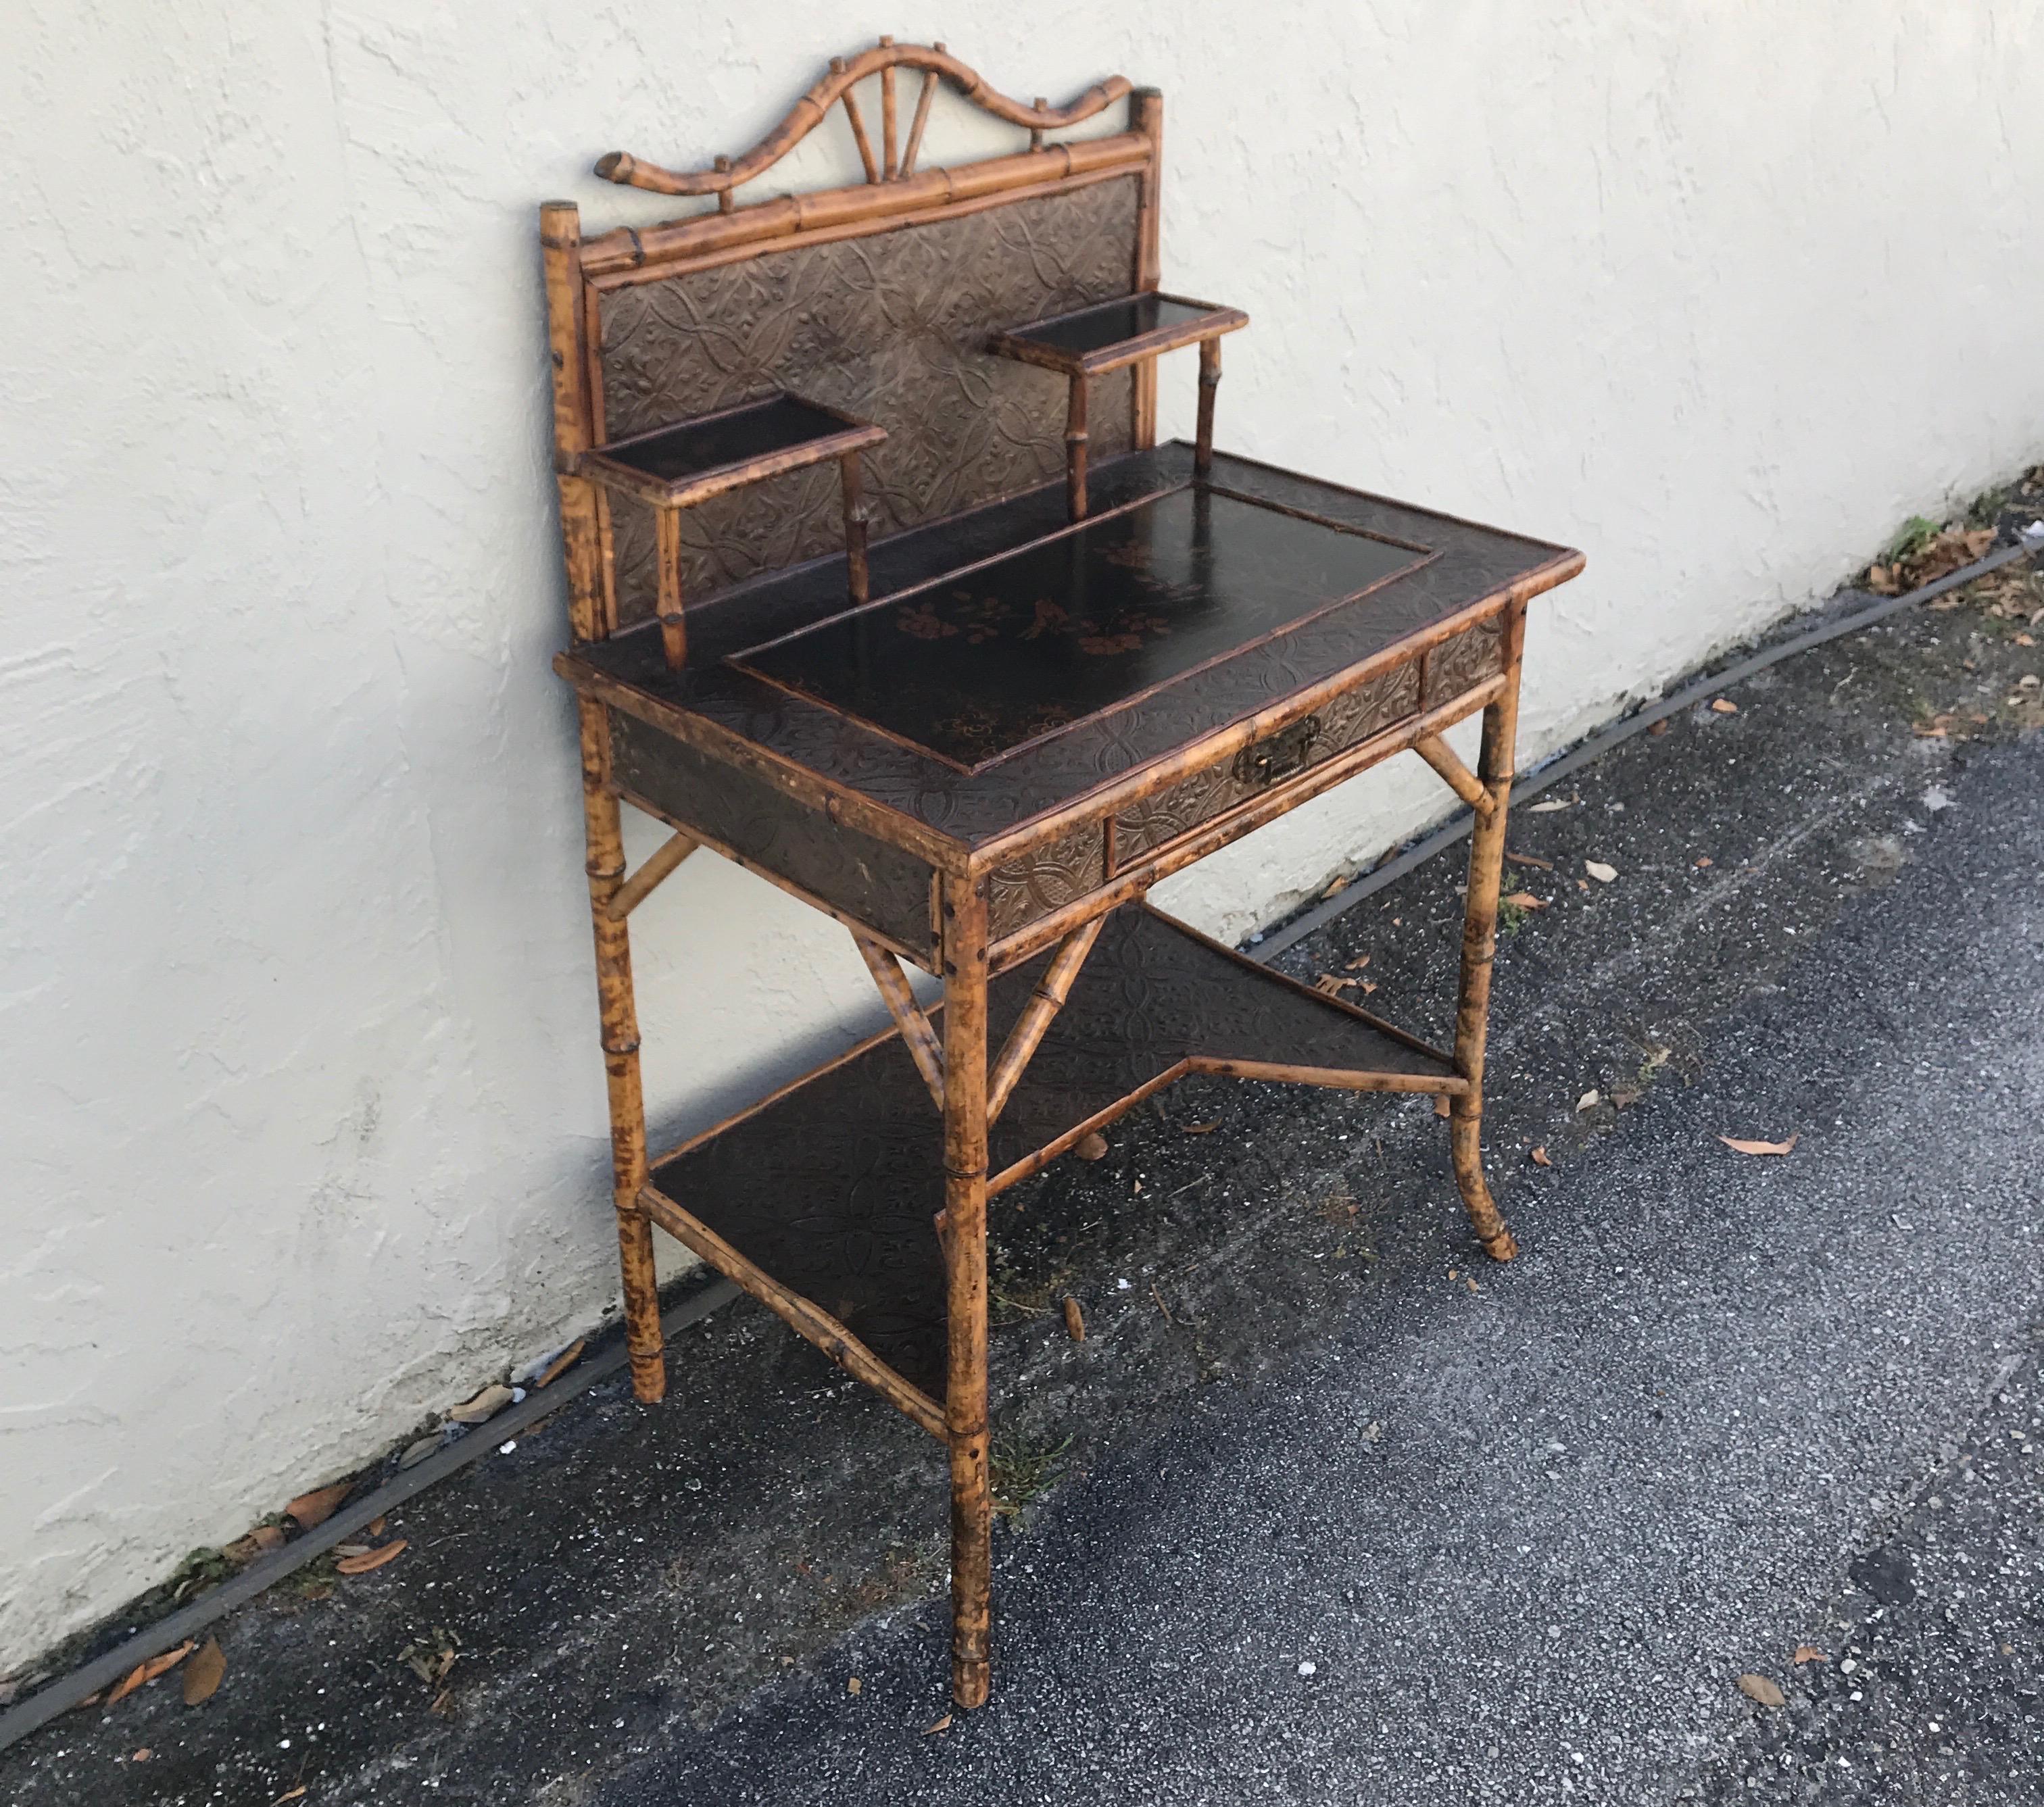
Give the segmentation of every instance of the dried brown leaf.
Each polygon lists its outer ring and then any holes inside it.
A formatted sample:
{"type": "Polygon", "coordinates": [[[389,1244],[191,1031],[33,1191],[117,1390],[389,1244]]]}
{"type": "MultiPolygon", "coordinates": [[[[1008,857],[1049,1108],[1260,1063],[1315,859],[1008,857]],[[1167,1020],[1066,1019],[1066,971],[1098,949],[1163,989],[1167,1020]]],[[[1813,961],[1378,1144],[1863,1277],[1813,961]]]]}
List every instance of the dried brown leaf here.
{"type": "Polygon", "coordinates": [[[1325,888],[1321,895],[1323,898],[1329,898],[1337,895],[1347,888],[1351,880],[1346,876],[1340,876],[1331,880],[1325,888]]]}
{"type": "Polygon", "coordinates": [[[1575,1106],[1576,1112],[1580,1113],[1594,1107],[1600,1101],[1601,1093],[1596,1088],[1591,1088],[1580,1096],[1575,1106]]]}
{"type": "Polygon", "coordinates": [[[1550,907],[1550,900],[1542,899],[1528,892],[1522,891],[1507,896],[1503,900],[1524,911],[1539,911],[1550,907]]]}
{"type": "Polygon", "coordinates": [[[214,1694],[224,1678],[226,1665],[224,1654],[217,1638],[209,1638],[185,1666],[181,1682],[183,1703],[189,1707],[202,1704],[214,1694]]]}
{"type": "Polygon", "coordinates": [[[1097,1131],[1089,1133],[1075,1145],[1072,1151],[1078,1158],[1089,1161],[1097,1161],[1105,1157],[1108,1151],[1108,1145],[1104,1136],[1097,1131]]]}
{"type": "Polygon", "coordinates": [[[535,1388],[544,1388],[577,1362],[583,1353],[586,1345],[586,1340],[578,1339],[551,1361],[534,1382],[535,1388]]]}
{"type": "Polygon", "coordinates": [[[1353,979],[1343,978],[1332,974],[1324,973],[1317,976],[1313,983],[1313,989],[1324,995],[1338,997],[1343,989],[1356,985],[1359,982],[1353,979]]]}
{"type": "Polygon", "coordinates": [[[285,1509],[286,1515],[294,1520],[302,1529],[310,1530],[325,1521],[344,1502],[355,1484],[352,1478],[305,1494],[290,1502],[285,1509]]]}
{"type": "Polygon", "coordinates": [[[1067,1294],[1063,1301],[1062,1311],[1070,1340],[1081,1344],[1085,1340],[1086,1332],[1082,1309],[1077,1298],[1067,1294]]]}
{"type": "Polygon", "coordinates": [[[1554,870],[1554,862],[1539,857],[1508,851],[1504,857],[1508,862],[1548,871],[1554,870]]]}
{"type": "Polygon", "coordinates": [[[1665,735],[1670,731],[1670,722],[1665,717],[1651,723],[1647,731],[1650,736],[1659,737],[1665,735]]]}
{"type": "Polygon", "coordinates": [[[1750,1156],[1785,1156],[1792,1151],[1800,1138],[1799,1134],[1792,1134],[1785,1141],[1777,1142],[1735,1138],[1721,1134],[1719,1139],[1735,1151],[1750,1156]]]}
{"type": "Polygon", "coordinates": [[[922,1736],[940,1734],[948,1730],[953,1723],[953,1715],[947,1713],[924,1729],[922,1736]]]}
{"type": "Polygon", "coordinates": [[[847,1678],[847,1690],[849,1694],[855,1696],[861,1693],[863,1686],[862,1678],[855,1675],[847,1678]]]}
{"type": "Polygon", "coordinates": [[[1447,1095],[1436,1095],[1434,1108],[1435,1116],[1445,1119],[1451,1116],[1451,1103],[1447,1095]]]}
{"type": "Polygon", "coordinates": [[[1550,1168],[1554,1164],[1546,1147],[1543,1145],[1536,1146],[1531,1151],[1530,1158],[1534,1164],[1543,1167],[1550,1168]]]}
{"type": "Polygon", "coordinates": [[[1712,712],[1721,715],[1729,715],[1739,712],[1739,705],[1727,698],[1719,697],[1713,700],[1710,705],[1712,712]]]}
{"type": "Polygon", "coordinates": [[[513,1402],[512,1391],[501,1383],[493,1383],[483,1388],[471,1399],[451,1410],[447,1415],[453,1421],[472,1425],[483,1423],[513,1402]]]}
{"type": "Polygon", "coordinates": [[[1794,1665],[1800,1666],[1814,1663],[1827,1663],[1829,1659],[1827,1653],[1817,1647],[1807,1644],[1800,1644],[1796,1648],[1793,1657],[1794,1665]]]}
{"type": "Polygon", "coordinates": [[[1359,971],[1367,968],[1370,963],[1370,955],[1365,954],[1346,963],[1344,971],[1359,971]]]}
{"type": "Polygon", "coordinates": [[[1761,1705],[1777,1709],[1785,1705],[1785,1698],[1779,1686],[1772,1680],[1763,1675],[1749,1672],[1738,1677],[1737,1684],[1742,1692],[1761,1705]]]}
{"type": "Polygon", "coordinates": [[[374,1571],[393,1560],[408,1547],[408,1540],[399,1538],[363,1552],[340,1558],[335,1564],[337,1572],[345,1575],[357,1575],[374,1571]]]}
{"type": "Polygon", "coordinates": [[[1220,1126],[1217,1119],[1181,1126],[1182,1133],[1189,1135],[1204,1135],[1213,1133],[1220,1126]]]}

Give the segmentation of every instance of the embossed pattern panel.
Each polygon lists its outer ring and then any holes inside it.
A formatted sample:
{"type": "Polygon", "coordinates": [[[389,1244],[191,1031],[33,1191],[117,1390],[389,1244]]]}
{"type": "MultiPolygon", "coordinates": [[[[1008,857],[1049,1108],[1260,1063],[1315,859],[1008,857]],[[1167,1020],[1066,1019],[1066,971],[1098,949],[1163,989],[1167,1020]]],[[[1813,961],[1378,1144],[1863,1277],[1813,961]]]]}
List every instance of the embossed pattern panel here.
{"type": "Polygon", "coordinates": [[[1503,669],[1502,619],[1493,617],[1438,645],[1426,655],[1424,707],[1430,709],[1450,701],[1486,679],[1497,675],[1503,669]]]}
{"type": "MultiPolygon", "coordinates": [[[[1063,473],[1066,384],[1056,374],[986,353],[989,332],[1128,293],[1134,279],[1137,189],[1132,176],[947,221],[856,239],[768,252],[733,264],[606,293],[600,309],[606,437],[613,439],[736,404],[778,389],[791,389],[886,427],[888,441],[864,455],[865,489],[881,535],[1048,481],[1063,473]]],[[[682,516],[684,593],[691,597],[841,548],[843,534],[835,468],[791,474],[703,505],[682,516]]],[[[613,506],[620,622],[644,619],[654,607],[652,512],[636,502],[613,506]]],[[[1092,455],[1097,460],[1128,450],[1132,441],[1132,374],[1125,370],[1095,382],[1091,405],[1092,455]]]]}
{"type": "MultiPolygon", "coordinates": [[[[1231,807],[1274,786],[1256,784],[1239,775],[1233,755],[1116,814],[1114,820],[1116,870],[1123,870],[1231,807]]],[[[1316,712],[1318,727],[1301,769],[1306,770],[1417,712],[1420,689],[1419,662],[1412,661],[1378,675],[1342,694],[1316,712]]]]}
{"type": "Polygon", "coordinates": [[[620,712],[610,711],[613,772],[621,788],[658,808],[667,819],[698,829],[746,859],[791,882],[854,919],[880,931],[928,959],[932,956],[932,868],[919,859],[848,825],[837,825],[747,769],[719,762],[620,712]]]}
{"type": "Polygon", "coordinates": [[[992,871],[988,884],[990,935],[997,939],[1013,933],[1099,888],[1105,881],[1105,829],[1098,819],[1080,824],[1062,837],[992,871]]]}
{"type": "MultiPolygon", "coordinates": [[[[945,1287],[932,1218],[943,1199],[941,1122],[908,1053],[893,1036],[655,1169],[651,1184],[782,1283],[828,1311],[902,1375],[941,1401],[944,1391],[945,1287]]],[[[1254,966],[1143,907],[1115,913],[991,1135],[991,1168],[997,1176],[1197,1053],[1302,1065],[1442,1076],[1447,1069],[1294,982],[1254,966]]],[[[989,1042],[997,1049],[1048,961],[1048,954],[995,980],[989,1003],[989,1042]]]]}

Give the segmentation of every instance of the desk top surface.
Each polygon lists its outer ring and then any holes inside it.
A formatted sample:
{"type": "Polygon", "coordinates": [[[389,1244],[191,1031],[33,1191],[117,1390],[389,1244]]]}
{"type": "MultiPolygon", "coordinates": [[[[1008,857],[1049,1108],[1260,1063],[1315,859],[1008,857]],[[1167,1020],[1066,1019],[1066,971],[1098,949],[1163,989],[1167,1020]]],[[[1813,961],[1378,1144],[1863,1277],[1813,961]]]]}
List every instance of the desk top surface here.
{"type": "Polygon", "coordinates": [[[871,551],[872,603],[848,612],[842,557],[820,561],[733,590],[690,611],[690,669],[668,670],[657,631],[641,627],[561,656],[564,676],[703,746],[730,737],[967,846],[979,846],[1296,694],[1562,581],[1581,567],[1579,553],[1219,454],[1207,479],[1194,479],[1190,447],[1177,443],[1103,463],[1093,473],[1089,519],[1067,523],[1062,483],[876,542],[871,551]]]}

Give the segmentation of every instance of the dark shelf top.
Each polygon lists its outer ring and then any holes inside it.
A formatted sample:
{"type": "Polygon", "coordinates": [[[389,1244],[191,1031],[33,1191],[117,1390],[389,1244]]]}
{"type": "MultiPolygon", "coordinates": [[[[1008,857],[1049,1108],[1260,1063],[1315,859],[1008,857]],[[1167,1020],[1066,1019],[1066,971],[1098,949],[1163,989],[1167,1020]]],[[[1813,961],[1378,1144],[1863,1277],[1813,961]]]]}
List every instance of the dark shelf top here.
{"type": "MultiPolygon", "coordinates": [[[[829,1314],[904,1377],[940,1402],[945,1395],[946,1283],[932,1218],[943,1200],[942,1149],[926,1088],[899,1036],[893,1032],[656,1164],[650,1184],[780,1282],[829,1314]]],[[[1452,1075],[1451,1063],[1354,1007],[1258,965],[1143,905],[1115,911],[989,1138],[991,1184],[996,1191],[1035,1170],[1037,1157],[1115,1115],[1201,1059],[1408,1075],[1420,1085],[1452,1075]]],[[[988,1002],[990,1042],[999,1046],[1042,976],[1047,954],[994,979],[988,1002]]]]}
{"type": "Polygon", "coordinates": [[[1239,309],[1152,292],[1124,297],[997,332],[988,341],[990,351],[1074,375],[1098,375],[1124,367],[1139,359],[1215,337],[1248,324],[1248,317],[1239,309]]]}
{"type": "Polygon", "coordinates": [[[659,505],[690,506],[736,487],[877,444],[886,437],[883,428],[793,394],[782,393],[635,435],[583,454],[578,466],[582,472],[659,505]]]}
{"type": "Polygon", "coordinates": [[[1089,518],[966,572],[737,655],[733,662],[968,772],[1189,675],[1215,660],[1285,632],[1425,561],[1427,550],[1215,488],[1183,486],[1089,518]]]}

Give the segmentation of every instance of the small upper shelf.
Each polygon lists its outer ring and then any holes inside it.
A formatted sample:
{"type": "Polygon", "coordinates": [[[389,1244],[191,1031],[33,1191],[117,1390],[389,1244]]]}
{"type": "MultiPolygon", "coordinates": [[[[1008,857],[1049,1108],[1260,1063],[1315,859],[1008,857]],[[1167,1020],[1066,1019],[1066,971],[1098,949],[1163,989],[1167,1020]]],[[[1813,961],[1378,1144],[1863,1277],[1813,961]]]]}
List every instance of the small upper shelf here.
{"type": "Polygon", "coordinates": [[[577,471],[661,508],[685,508],[751,482],[859,452],[886,439],[885,429],[820,403],[784,392],[715,413],[633,435],[581,455],[577,471]]]}
{"type": "Polygon", "coordinates": [[[995,333],[987,343],[989,351],[1075,377],[1096,377],[1162,353],[1216,338],[1248,324],[1248,316],[1239,309],[1153,292],[1135,294],[995,333]]]}

